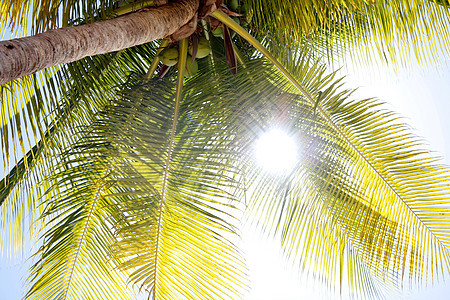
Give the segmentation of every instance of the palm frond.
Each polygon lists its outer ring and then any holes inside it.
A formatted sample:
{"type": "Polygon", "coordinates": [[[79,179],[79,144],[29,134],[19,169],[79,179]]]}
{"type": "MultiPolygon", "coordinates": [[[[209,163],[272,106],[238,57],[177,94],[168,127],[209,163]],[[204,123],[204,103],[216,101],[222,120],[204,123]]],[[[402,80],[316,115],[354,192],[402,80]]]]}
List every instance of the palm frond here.
{"type": "MultiPolygon", "coordinates": [[[[293,131],[304,148],[296,170],[289,178],[275,179],[255,179],[253,208],[268,227],[282,232],[284,244],[288,251],[298,256],[301,262],[309,261],[315,271],[331,280],[339,267],[333,260],[341,246],[345,252],[358,256],[359,262],[366,275],[348,279],[354,282],[367,281],[371,275],[383,282],[390,282],[398,286],[404,281],[438,277],[449,272],[448,206],[450,206],[448,184],[450,178],[447,168],[436,163],[438,158],[429,156],[420,139],[411,134],[407,125],[401,123],[395,114],[382,108],[382,102],[372,99],[351,102],[351,91],[342,90],[339,81],[333,79],[334,75],[325,75],[325,69],[305,58],[304,53],[294,52],[298,57],[294,57],[289,53],[281,53],[285,60],[282,73],[288,72],[289,81],[281,77],[272,79],[272,83],[279,85],[286,92],[299,93],[288,102],[287,130],[293,131]],[[441,211],[439,216],[434,215],[436,210],[441,211]],[[293,82],[290,89],[285,84],[293,82]],[[282,182],[274,185],[269,182],[282,182]]],[[[251,177],[260,178],[262,170],[258,169],[251,177]]]]}
{"type": "Polygon", "coordinates": [[[107,98],[113,99],[116,95],[115,90],[132,72],[144,72],[155,51],[153,43],[120,52],[93,57],[88,57],[57,70],[51,70],[25,77],[2,86],[2,115],[1,138],[4,170],[9,171],[0,182],[1,221],[7,224],[16,224],[2,227],[1,237],[4,242],[2,246],[18,246],[26,229],[25,214],[29,220],[29,224],[33,224],[36,216],[40,214],[40,200],[48,186],[41,189],[39,184],[47,181],[55,165],[51,158],[69,145],[74,143],[78,137],[79,128],[83,128],[92,121],[93,116],[108,103],[107,98]]]}
{"type": "Polygon", "coordinates": [[[2,0],[0,3],[0,19],[9,21],[1,22],[0,31],[2,33],[9,28],[13,33],[22,36],[29,34],[36,34],[64,26],[68,26],[70,22],[81,19],[86,21],[91,22],[100,17],[109,18],[113,16],[116,1],[108,0],[103,0],[99,1],[91,0],[76,1],[72,0],[63,1],[47,0],[34,0],[14,1],[2,0]]]}
{"type": "Polygon", "coordinates": [[[361,57],[388,59],[389,63],[393,63],[399,65],[412,58],[416,58],[419,62],[438,61],[439,49],[447,52],[449,48],[449,24],[448,20],[449,12],[449,5],[440,5],[434,1],[425,0],[403,1],[398,0],[388,1],[295,1],[261,0],[242,0],[241,5],[241,10],[252,17],[252,25],[261,33],[267,33],[273,40],[273,44],[291,44],[306,38],[314,43],[315,40],[319,41],[325,37],[328,48],[345,49],[344,53],[351,49],[352,54],[361,57]],[[369,48],[377,50],[368,50],[368,45],[374,45],[369,48]]]}
{"type": "Polygon", "coordinates": [[[86,298],[109,299],[133,299],[133,291],[129,289],[126,283],[126,275],[117,271],[119,262],[112,257],[110,251],[116,241],[111,229],[112,224],[107,222],[115,212],[115,204],[108,195],[112,184],[108,176],[111,171],[108,167],[102,164],[102,159],[98,157],[91,159],[88,154],[92,155],[95,150],[69,153],[61,160],[58,173],[53,174],[55,185],[50,187],[48,193],[52,195],[44,203],[45,209],[42,223],[45,231],[42,237],[42,245],[38,252],[38,259],[31,270],[30,277],[31,287],[25,298],[30,299],[75,299],[86,298]]]}
{"type": "MultiPolygon", "coordinates": [[[[152,81],[152,88],[148,89],[145,85],[138,89],[134,88],[126,93],[126,102],[113,108],[123,112],[123,105],[133,106],[132,129],[126,139],[122,139],[123,133],[117,133],[114,124],[124,122],[120,119],[109,118],[108,123],[114,121],[108,128],[123,157],[128,157],[133,168],[127,168],[121,184],[128,190],[135,190],[139,198],[135,197],[125,200],[123,210],[128,212],[126,222],[130,224],[120,229],[118,234],[123,238],[118,247],[118,254],[127,261],[123,267],[134,270],[130,280],[148,290],[152,299],[192,298],[201,299],[239,299],[245,286],[244,272],[245,268],[236,247],[231,243],[234,238],[235,227],[232,215],[237,213],[232,195],[226,192],[224,188],[235,185],[222,175],[224,169],[228,168],[226,157],[228,148],[220,149],[223,131],[212,123],[210,128],[203,126],[209,123],[201,111],[206,109],[210,110],[213,103],[195,103],[196,95],[202,92],[194,85],[187,89],[180,105],[174,140],[171,139],[175,105],[173,97],[178,93],[170,94],[165,89],[160,92],[156,83],[152,81]],[[130,99],[142,99],[138,104],[130,99]],[[203,151],[208,147],[212,151],[203,151]]],[[[114,113],[119,118],[124,114],[114,113]]],[[[106,130],[103,123],[102,130],[106,130]]]]}
{"type": "MultiPolygon", "coordinates": [[[[235,184],[222,174],[228,169],[227,158],[231,151],[220,143],[230,138],[223,134],[222,125],[206,113],[214,111],[214,117],[218,116],[213,103],[194,101],[199,93],[195,84],[189,85],[180,101],[178,119],[174,124],[175,94],[172,82],[156,79],[148,83],[138,78],[133,78],[124,92],[123,98],[111,103],[92,126],[92,132],[86,135],[75,148],[78,153],[69,152],[68,157],[84,154],[101,161],[105,160],[103,166],[111,170],[108,180],[112,183],[106,198],[114,200],[117,212],[103,219],[114,224],[118,241],[113,256],[124,261],[122,268],[131,272],[130,281],[148,291],[151,297],[161,298],[234,299],[241,296],[246,286],[244,277],[245,267],[238,251],[234,245],[236,220],[229,217],[237,212],[232,196],[225,188],[236,188],[235,184]],[[173,124],[177,125],[175,132],[171,129],[173,124]]],[[[58,262],[59,258],[55,256],[50,260],[43,259],[36,271],[35,288],[30,295],[51,292],[59,283],[48,280],[40,285],[44,278],[53,278],[53,269],[45,267],[58,262]]],[[[77,203],[71,197],[78,197],[75,187],[67,187],[67,192],[61,193],[61,213],[56,212],[52,215],[61,215],[70,203],[77,203]]],[[[68,178],[75,183],[83,182],[76,172],[69,169],[58,174],[56,178],[68,178]]],[[[55,232],[63,231],[67,226],[61,222],[57,222],[47,239],[52,240],[55,232]]],[[[62,251],[68,246],[58,242],[52,251],[62,251]]],[[[83,220],[73,217],[74,223],[78,224],[83,220]]],[[[221,103],[219,98],[211,98],[215,103],[221,103]]],[[[61,281],[61,277],[55,276],[55,280],[61,281]]]]}
{"type": "MultiPolygon", "coordinates": [[[[445,213],[440,217],[432,217],[434,209],[427,211],[415,211],[415,207],[448,207],[448,189],[441,189],[449,182],[448,169],[435,163],[436,159],[427,155],[427,151],[421,149],[422,142],[410,133],[407,126],[398,122],[396,115],[380,108],[381,102],[371,99],[360,101],[350,101],[351,91],[342,90],[340,80],[335,80],[333,74],[325,76],[325,69],[307,58],[306,52],[289,50],[279,54],[284,60],[284,65],[278,62],[259,42],[250,36],[219,10],[212,14],[239,33],[265,55],[281,72],[285,78],[275,78],[270,81],[287,92],[300,93],[283,106],[288,107],[287,126],[305,146],[298,168],[289,178],[283,178],[282,183],[271,188],[270,181],[275,179],[264,179],[254,187],[256,200],[255,208],[269,228],[282,229],[285,246],[292,253],[297,253],[302,261],[310,261],[315,270],[330,279],[335,278],[334,272],[342,269],[332,260],[343,248],[347,253],[358,252],[362,277],[355,277],[350,273],[350,282],[367,281],[370,276],[397,286],[405,279],[427,278],[429,273],[436,277],[449,272],[448,229],[445,224],[449,216],[445,213]],[[439,249],[440,255],[429,265],[423,265],[430,257],[433,249],[439,249]],[[314,224],[321,234],[306,226],[310,221],[314,224]],[[291,88],[287,88],[286,82],[292,83],[291,88]],[[408,225],[412,217],[414,226],[408,225]],[[315,259],[309,257],[314,252],[315,259]]],[[[372,287],[368,295],[376,295],[378,289],[372,287]]],[[[268,124],[261,123],[262,128],[267,128],[268,124]]]]}
{"type": "Polygon", "coordinates": [[[0,34],[9,30],[15,35],[24,36],[28,34],[35,34],[62,27],[90,23],[101,20],[109,19],[120,15],[136,11],[142,8],[155,5],[155,1],[151,0],[133,1],[123,1],[103,0],[99,1],[87,0],[80,1],[68,0],[63,1],[47,0],[28,0],[17,2],[2,0],[0,3],[0,19],[7,20],[0,25],[0,34]]]}
{"type": "Polygon", "coordinates": [[[28,173],[31,169],[35,169],[35,177],[47,177],[51,167],[43,157],[48,154],[50,148],[57,149],[61,146],[59,137],[55,133],[55,125],[53,117],[59,114],[65,114],[64,103],[58,103],[58,91],[54,86],[59,82],[56,70],[50,70],[30,76],[0,86],[2,109],[2,123],[0,127],[3,170],[8,172],[0,182],[0,202],[1,208],[0,215],[3,226],[1,231],[2,249],[5,245],[18,246],[17,241],[21,241],[28,225],[24,220],[24,216],[28,215],[29,222],[28,226],[32,224],[39,213],[39,209],[33,205],[32,194],[37,192],[28,173]],[[29,190],[30,194],[26,195],[22,194],[24,190],[29,190]],[[14,199],[5,203],[8,197],[14,199]]]}

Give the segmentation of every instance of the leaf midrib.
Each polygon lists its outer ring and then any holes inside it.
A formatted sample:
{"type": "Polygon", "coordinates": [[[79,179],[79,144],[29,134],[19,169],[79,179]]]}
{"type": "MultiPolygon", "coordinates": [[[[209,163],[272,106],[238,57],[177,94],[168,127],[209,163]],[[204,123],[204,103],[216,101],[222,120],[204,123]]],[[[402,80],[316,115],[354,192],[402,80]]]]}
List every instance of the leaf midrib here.
{"type": "MultiPolygon", "coordinates": [[[[75,266],[77,263],[78,257],[80,253],[81,249],[81,247],[84,243],[87,230],[89,224],[92,216],[97,205],[97,204],[101,197],[99,195],[103,187],[104,186],[100,184],[97,189],[96,193],[94,197],[94,201],[89,211],[87,220],[86,220],[82,235],[79,243],[77,249],[70,273],[69,278],[63,299],[67,299],[67,295],[72,282],[75,266]]],[[[99,179],[96,183],[96,185],[100,183],[103,179],[99,179]]]]}
{"type": "Polygon", "coordinates": [[[154,285],[153,286],[154,291],[153,296],[154,300],[156,297],[156,282],[157,276],[158,256],[160,241],[162,225],[162,219],[164,204],[164,197],[165,199],[167,181],[173,148],[174,140],[176,131],[176,127],[178,122],[178,115],[184,80],[184,67],[186,63],[187,58],[187,54],[188,40],[184,38],[180,43],[179,51],[178,72],[175,101],[175,105],[171,131],[170,133],[169,144],[167,149],[168,153],[164,169],[163,180],[161,190],[161,198],[158,213],[157,231],[155,251],[155,258],[153,278],[154,285]]]}

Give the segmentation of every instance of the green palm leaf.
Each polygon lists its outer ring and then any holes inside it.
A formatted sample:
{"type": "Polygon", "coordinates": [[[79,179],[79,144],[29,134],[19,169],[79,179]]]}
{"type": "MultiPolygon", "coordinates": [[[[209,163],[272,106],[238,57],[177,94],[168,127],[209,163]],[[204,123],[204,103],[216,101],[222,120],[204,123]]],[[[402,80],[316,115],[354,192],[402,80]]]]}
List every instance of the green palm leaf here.
{"type": "MultiPolygon", "coordinates": [[[[441,188],[449,183],[448,168],[436,163],[438,158],[430,157],[418,138],[410,134],[409,128],[400,122],[395,114],[381,108],[382,103],[376,100],[350,101],[351,91],[340,90],[338,81],[324,74],[324,69],[316,64],[311,65],[301,54],[297,60],[284,53],[287,63],[285,73],[288,69],[294,88],[301,87],[300,103],[290,102],[287,128],[296,134],[299,141],[304,146],[298,168],[290,177],[271,187],[270,182],[277,179],[263,179],[263,183],[256,183],[255,199],[252,206],[270,228],[282,231],[283,243],[289,252],[298,257],[302,263],[306,261],[319,273],[331,279],[336,277],[333,273],[339,271],[339,261],[333,260],[343,246],[346,261],[356,254],[361,263],[379,280],[399,284],[404,280],[441,276],[449,272],[448,208],[448,190],[441,188]],[[315,103],[320,91],[328,91],[321,101],[315,103]],[[438,216],[434,211],[444,209],[438,216]]],[[[348,280],[353,282],[369,280],[366,272],[363,277],[348,280]]],[[[284,90],[287,85],[278,79],[284,90]]],[[[255,176],[260,176],[261,171],[257,170],[255,176]]]]}
{"type": "Polygon", "coordinates": [[[1,180],[0,193],[0,203],[2,207],[2,222],[16,225],[2,227],[2,236],[9,242],[4,244],[16,247],[23,239],[23,234],[26,230],[24,220],[26,214],[30,220],[29,224],[33,224],[36,216],[35,209],[41,207],[40,202],[36,202],[35,197],[41,199],[48,187],[41,188],[37,183],[47,181],[54,167],[51,156],[55,155],[67,146],[75,142],[79,128],[87,125],[95,114],[107,104],[105,97],[116,98],[115,89],[130,72],[143,72],[148,65],[149,58],[156,52],[152,44],[117,53],[85,58],[77,62],[70,64],[58,71],[52,72],[50,76],[43,72],[42,80],[34,84],[18,84],[18,82],[33,82],[34,75],[6,84],[2,88],[4,92],[3,104],[13,103],[18,94],[24,101],[16,104],[16,109],[2,109],[5,121],[1,127],[5,170],[12,164],[11,171],[1,180]],[[33,187],[33,193],[26,194],[24,198],[21,193],[33,187]],[[21,145],[20,149],[11,148],[10,144],[21,145]],[[21,132],[22,137],[14,132],[21,132]],[[30,146],[39,141],[34,147],[30,146]],[[20,159],[23,155],[27,159],[20,159]]]}
{"type": "Polygon", "coordinates": [[[42,245],[39,250],[39,258],[31,270],[30,279],[32,285],[26,296],[27,299],[74,299],[85,298],[114,299],[132,299],[133,294],[127,287],[125,274],[116,272],[119,262],[112,257],[109,250],[117,241],[111,230],[112,224],[107,222],[114,213],[114,204],[108,196],[111,183],[107,180],[110,170],[101,164],[101,159],[91,159],[87,154],[94,154],[94,150],[88,151],[68,153],[61,161],[60,170],[55,177],[55,185],[47,192],[52,195],[44,202],[45,208],[44,213],[41,217],[45,232],[42,236],[42,245]]]}
{"type": "Polygon", "coordinates": [[[8,1],[3,0],[0,3],[0,13],[3,19],[8,21],[1,24],[0,32],[4,32],[9,26],[12,32],[16,32],[18,29],[22,29],[19,35],[24,35],[27,33],[26,29],[31,29],[33,34],[44,32],[51,29],[69,25],[69,21],[83,19],[93,21],[99,15],[108,16],[112,17],[112,12],[114,9],[114,1],[108,0],[96,1],[92,0],[78,1],[69,0],[65,1],[43,0],[8,1]]]}
{"type": "MultiPolygon", "coordinates": [[[[305,52],[289,50],[279,55],[284,58],[286,67],[274,59],[272,55],[221,12],[216,11],[212,14],[238,32],[270,59],[300,93],[304,100],[299,105],[294,102],[288,103],[290,119],[288,125],[305,147],[298,170],[280,185],[267,191],[256,193],[257,212],[262,208],[269,227],[283,229],[283,241],[291,252],[299,251],[303,261],[310,261],[315,270],[333,279],[333,271],[339,270],[341,279],[343,269],[330,263],[332,257],[342,256],[340,263],[344,260],[341,248],[359,252],[361,261],[379,280],[393,283],[400,282],[407,276],[410,280],[449,272],[448,215],[434,216],[434,209],[427,211],[424,207],[449,207],[448,191],[441,188],[448,183],[448,168],[435,164],[436,158],[430,157],[421,148],[421,141],[409,133],[407,126],[398,122],[398,117],[391,112],[382,110],[377,100],[350,101],[351,91],[340,91],[339,80],[335,81],[332,75],[325,76],[323,67],[310,63],[305,52]],[[434,263],[429,256],[433,249],[439,249],[439,255],[434,263]],[[306,227],[311,222],[317,227],[324,226],[319,237],[313,227],[306,227]],[[316,259],[306,257],[314,252],[316,259]],[[422,191],[425,185],[427,193],[409,191],[422,191]],[[291,189],[295,190],[295,196],[291,196],[291,189]],[[263,199],[269,199],[270,203],[265,204],[263,199]],[[430,265],[422,265],[430,259],[430,265]],[[286,206],[289,198],[292,204],[286,206]],[[444,263],[437,267],[437,261],[444,263]],[[288,210],[290,215],[283,216],[288,210]],[[294,187],[300,184],[304,188],[294,187]],[[322,251],[328,247],[331,251],[322,251]],[[312,206],[311,199],[315,200],[312,206]]],[[[269,185],[265,179],[263,184],[257,184],[257,188],[266,190],[269,185]]],[[[366,278],[353,278],[351,282],[366,278]]]]}
{"type": "MultiPolygon", "coordinates": [[[[222,122],[207,128],[203,127],[215,116],[208,116],[207,112],[216,111],[212,103],[196,103],[195,98],[198,93],[196,85],[187,86],[184,97],[180,98],[178,120],[174,123],[175,105],[173,83],[157,80],[150,83],[134,84],[124,91],[124,98],[107,107],[98,122],[93,124],[92,130],[68,156],[88,155],[92,159],[103,162],[98,171],[104,172],[106,165],[112,172],[107,178],[112,184],[104,199],[113,199],[115,203],[102,205],[117,207],[117,212],[101,218],[115,225],[118,243],[108,248],[119,261],[125,261],[120,268],[131,271],[130,280],[156,298],[176,298],[235,299],[242,294],[245,286],[243,261],[234,243],[236,220],[230,219],[237,211],[231,194],[224,188],[235,188],[236,184],[223,174],[229,167],[226,159],[231,151],[220,143],[228,137],[223,135],[222,122]],[[211,148],[210,152],[203,152],[204,148],[211,148]],[[176,124],[176,131],[171,129],[176,124]]],[[[30,291],[30,297],[41,295],[39,291],[51,296],[52,291],[61,290],[62,275],[53,274],[56,268],[43,267],[62,261],[56,256],[49,258],[42,252],[41,268],[36,266],[35,290],[30,291]]],[[[78,169],[91,173],[93,178],[102,178],[101,173],[95,176],[96,168],[81,165],[57,174],[55,180],[60,188],[62,184],[58,177],[68,178],[75,183],[84,181],[85,174],[79,174],[78,169]]],[[[74,215],[80,213],[68,204],[77,202],[73,197],[81,200],[77,192],[60,193],[62,205],[52,215],[62,215],[67,209],[75,224],[85,224],[74,215]]],[[[50,231],[49,239],[55,239],[54,234],[68,227],[66,223],[56,222],[55,229],[50,231]]],[[[61,243],[55,243],[51,251],[59,253],[68,246],[61,243]]],[[[75,186],[68,186],[67,191],[80,190],[75,186]]],[[[86,288],[95,289],[95,287],[86,282],[86,288]]],[[[80,270],[78,263],[74,270],[80,270]]],[[[90,191],[88,184],[84,190],[90,191]]],[[[96,257],[82,260],[100,259],[96,257]]],[[[221,99],[213,98],[216,103],[221,99]]],[[[100,222],[100,218],[92,222],[100,222]]]]}
{"type": "Polygon", "coordinates": [[[439,52],[435,45],[442,45],[442,49],[449,49],[449,39],[448,5],[444,5],[440,2],[425,0],[401,1],[397,0],[391,1],[297,1],[259,0],[243,0],[239,9],[252,16],[252,23],[259,33],[269,33],[271,45],[284,44],[289,45],[306,38],[312,41],[319,41],[324,38],[329,49],[345,49],[358,57],[367,58],[379,57],[384,60],[399,65],[412,58],[416,59],[420,62],[439,61],[439,52]]]}
{"type": "Polygon", "coordinates": [[[222,149],[220,143],[222,131],[216,125],[209,128],[203,126],[207,121],[202,116],[203,110],[209,110],[213,104],[195,103],[196,86],[187,87],[179,107],[179,118],[173,123],[174,110],[176,106],[171,95],[164,89],[160,95],[158,85],[149,89],[144,86],[136,91],[141,93],[136,96],[134,87],[128,94],[126,99],[142,99],[138,109],[134,109],[133,132],[124,140],[117,140],[123,134],[118,134],[113,125],[109,133],[115,137],[115,142],[120,142],[118,149],[128,149],[121,154],[131,160],[132,168],[126,169],[126,174],[121,185],[129,190],[134,190],[142,197],[129,199],[123,203],[128,225],[119,230],[119,235],[124,239],[119,243],[118,254],[126,260],[124,267],[134,270],[130,280],[147,289],[152,299],[194,298],[201,299],[235,299],[243,293],[244,284],[242,259],[233,243],[235,223],[230,216],[237,212],[232,201],[233,196],[222,189],[234,184],[221,174],[228,166],[223,161],[229,153],[227,148],[222,149]],[[209,147],[212,151],[204,152],[205,147],[209,147]],[[176,131],[170,129],[176,124],[176,131]]]}

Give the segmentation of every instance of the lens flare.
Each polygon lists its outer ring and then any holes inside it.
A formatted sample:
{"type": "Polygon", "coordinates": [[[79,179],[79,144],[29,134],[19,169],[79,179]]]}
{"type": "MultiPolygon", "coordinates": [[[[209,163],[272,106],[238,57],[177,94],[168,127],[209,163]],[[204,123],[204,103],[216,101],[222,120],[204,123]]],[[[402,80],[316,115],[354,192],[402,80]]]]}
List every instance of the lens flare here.
{"type": "Polygon", "coordinates": [[[261,165],[261,167],[273,173],[285,173],[290,171],[294,167],[297,160],[298,153],[297,152],[297,146],[295,140],[282,130],[278,129],[273,129],[260,136],[255,145],[255,153],[257,162],[261,165]]]}

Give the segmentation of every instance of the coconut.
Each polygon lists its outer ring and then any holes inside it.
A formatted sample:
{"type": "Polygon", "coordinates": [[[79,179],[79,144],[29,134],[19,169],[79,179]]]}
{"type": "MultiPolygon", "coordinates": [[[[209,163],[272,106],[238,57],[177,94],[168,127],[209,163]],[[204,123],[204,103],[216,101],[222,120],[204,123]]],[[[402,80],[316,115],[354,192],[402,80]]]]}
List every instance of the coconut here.
{"type": "Polygon", "coordinates": [[[198,69],[198,64],[196,60],[192,61],[192,56],[189,55],[188,54],[186,63],[184,76],[187,77],[191,77],[197,73],[198,69]]]}
{"type": "Polygon", "coordinates": [[[239,1],[237,0],[230,0],[228,1],[229,5],[229,8],[233,11],[237,11],[237,10],[239,6],[239,1]]]}
{"type": "Polygon", "coordinates": [[[162,52],[160,56],[160,61],[161,59],[162,63],[168,66],[172,66],[176,65],[178,61],[179,53],[177,49],[175,48],[167,48],[166,50],[162,52]]]}
{"type": "Polygon", "coordinates": [[[212,30],[212,34],[216,37],[223,37],[223,28],[219,26],[212,30]]]}
{"type": "MultiPolygon", "coordinates": [[[[198,48],[196,56],[196,58],[203,58],[209,55],[211,51],[210,45],[208,40],[205,38],[200,36],[198,44],[198,48]]],[[[190,55],[194,54],[193,53],[193,49],[191,45],[188,50],[190,55]]]]}

